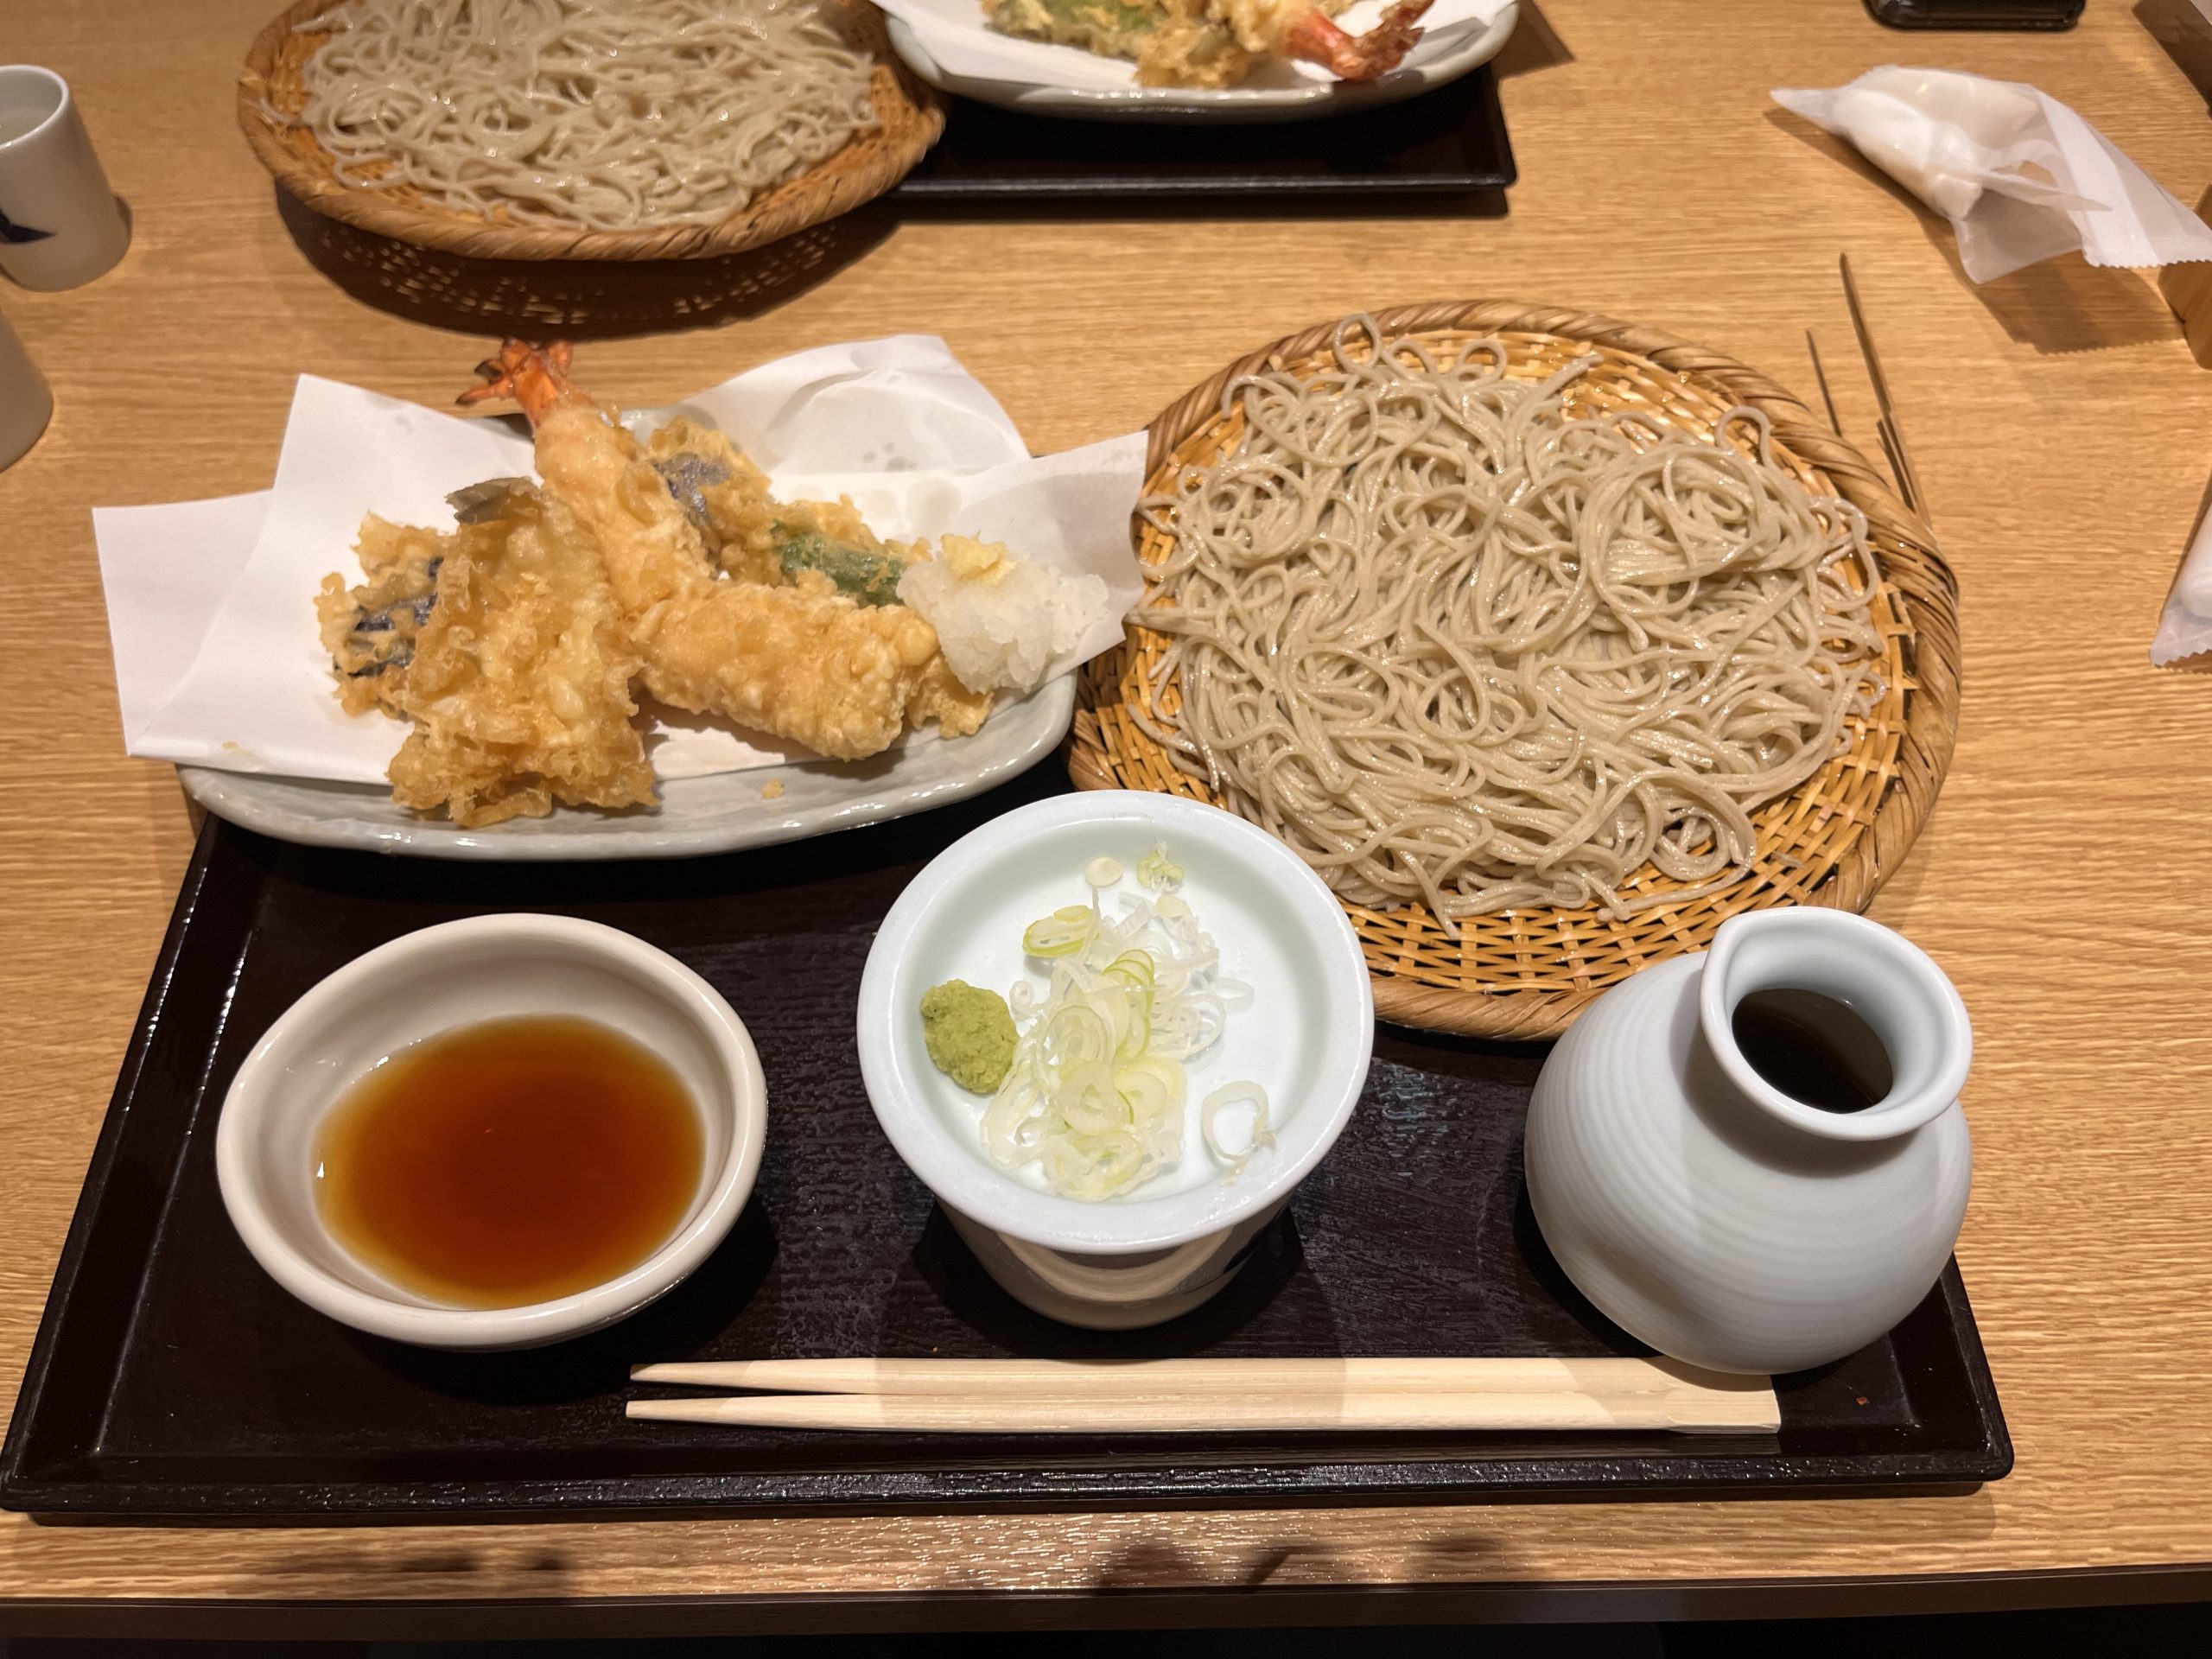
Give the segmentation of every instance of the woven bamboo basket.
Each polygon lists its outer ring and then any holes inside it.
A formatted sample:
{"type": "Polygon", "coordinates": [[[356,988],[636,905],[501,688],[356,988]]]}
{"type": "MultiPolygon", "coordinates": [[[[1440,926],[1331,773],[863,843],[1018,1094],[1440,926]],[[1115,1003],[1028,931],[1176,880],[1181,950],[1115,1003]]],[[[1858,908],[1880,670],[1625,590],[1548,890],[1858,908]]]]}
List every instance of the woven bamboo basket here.
{"type": "Polygon", "coordinates": [[[827,0],[843,22],[849,40],[874,55],[874,99],[878,128],[858,136],[830,158],[719,222],[616,232],[575,230],[510,223],[438,206],[407,187],[382,189],[343,184],[332,173],[332,158],[310,133],[272,121],[267,109],[295,114],[305,103],[301,69],[328,35],[295,32],[296,25],[328,9],[331,0],[300,0],[266,26],[253,43],[238,81],[238,118],[251,148],[283,188],[315,211],[365,231],[402,241],[485,259],[646,261],[707,257],[760,247],[847,213],[888,190],[918,163],[940,135],[945,120],[941,99],[908,73],[892,54],[881,15],[866,0],[827,0]]]}
{"type": "MultiPolygon", "coordinates": [[[[1728,409],[1750,404],[1770,417],[1776,454],[1813,493],[1840,494],[1865,512],[1881,580],[1872,609],[1885,640],[1883,699],[1848,728],[1848,746],[1800,787],[1755,812],[1758,850],[1747,874],[1723,888],[1611,919],[1597,910],[1543,907],[1464,919],[1455,939],[1422,905],[1384,911],[1346,904],[1373,978],[1377,1015],[1400,1024],[1491,1039],[1529,1040],[1556,1037],[1594,996],[1653,962],[1706,948],[1721,921],[1746,910],[1799,903],[1863,910],[1911,843],[1938,791],[1953,747],[1960,685],[1955,582],[1925,523],[1907,510],[1871,462],[1769,378],[1724,355],[1643,327],[1583,313],[1489,301],[1431,304],[1377,314],[1386,337],[1418,336],[1447,359],[1474,340],[1497,335],[1509,346],[1513,375],[1539,378],[1578,356],[1599,359],[1569,395],[1569,413],[1630,406],[1657,410],[1673,423],[1707,436],[1728,409]]],[[[1129,714],[1168,640],[1133,623],[1124,644],[1086,668],[1068,755],[1077,786],[1163,791],[1226,805],[1205,781],[1180,771],[1129,714]]],[[[1147,493],[1165,493],[1182,467],[1215,460],[1240,439],[1242,413],[1223,414],[1223,392],[1233,378],[1265,370],[1319,366],[1337,334],[1333,321],[1285,339],[1230,365],[1166,410],[1150,426],[1147,493]]],[[[1167,556],[1171,538],[1140,518],[1135,529],[1140,561],[1151,567],[1167,556]]],[[[1688,889],[1648,867],[1624,887],[1636,897],[1688,889]]],[[[1161,707],[1176,706],[1172,679],[1161,707]]]]}

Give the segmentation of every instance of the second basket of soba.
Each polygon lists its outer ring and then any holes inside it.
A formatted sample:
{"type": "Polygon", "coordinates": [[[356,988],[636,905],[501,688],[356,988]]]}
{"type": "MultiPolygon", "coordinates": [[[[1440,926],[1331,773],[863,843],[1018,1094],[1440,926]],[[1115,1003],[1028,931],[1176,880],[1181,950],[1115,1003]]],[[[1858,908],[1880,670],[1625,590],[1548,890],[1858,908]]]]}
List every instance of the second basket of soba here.
{"type": "Polygon", "coordinates": [[[1285,840],[1335,893],[1359,935],[1382,1018],[1503,1039],[1554,1037],[1589,999],[1656,959],[1701,949],[1728,915],[1782,903],[1863,908],[1912,839],[1940,784],[1951,747],[1958,688],[1955,588],[1929,532],[1864,458],[1768,378],[1718,353],[1610,319],[1499,301],[1415,307],[1323,325],[1242,359],[1170,407],[1151,427],[1150,479],[1135,534],[1148,585],[1123,647],[1086,670],[1070,766],[1079,785],[1158,790],[1223,804],[1285,840]]]}
{"type": "Polygon", "coordinates": [[[889,189],[918,162],[943,130],[942,102],[892,58],[880,15],[864,0],[302,0],[273,20],[254,41],[238,79],[238,116],[251,148],[285,189],[315,211],[377,235],[482,258],[638,261],[708,257],[758,247],[846,213],[889,189]]]}

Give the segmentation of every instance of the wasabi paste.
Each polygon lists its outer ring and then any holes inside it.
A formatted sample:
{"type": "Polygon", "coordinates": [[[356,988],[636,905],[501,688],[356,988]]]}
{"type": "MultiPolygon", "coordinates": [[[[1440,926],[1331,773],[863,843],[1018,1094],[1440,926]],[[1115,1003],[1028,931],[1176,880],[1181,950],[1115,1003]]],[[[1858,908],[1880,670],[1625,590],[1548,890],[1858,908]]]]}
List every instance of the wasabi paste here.
{"type": "Polygon", "coordinates": [[[963,1088],[978,1095],[994,1094],[1011,1067],[1017,1044],[1016,1029],[1007,1001],[996,993],[954,978],[926,991],[919,1002],[925,1046],[932,1062],[963,1088]]]}

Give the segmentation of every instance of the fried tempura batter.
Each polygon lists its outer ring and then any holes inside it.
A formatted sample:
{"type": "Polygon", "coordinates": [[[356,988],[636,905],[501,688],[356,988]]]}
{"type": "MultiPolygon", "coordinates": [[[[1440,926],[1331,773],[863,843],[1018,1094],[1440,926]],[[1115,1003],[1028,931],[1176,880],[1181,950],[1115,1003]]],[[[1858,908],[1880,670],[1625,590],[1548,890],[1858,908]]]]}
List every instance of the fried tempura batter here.
{"type": "Polygon", "coordinates": [[[778,502],[763,474],[718,431],[679,418],[640,445],[566,379],[567,349],[511,343],[494,365],[497,392],[514,391],[533,419],[543,490],[525,480],[490,480],[448,497],[461,522],[450,535],[366,518],[356,549],[366,580],[353,588],[331,575],[315,601],[343,708],[356,715],[379,709],[416,727],[390,768],[396,801],[474,828],[568,804],[618,807],[652,803],[655,786],[637,725],[632,680],[674,708],[727,716],[841,760],[878,754],[907,727],[934,721],[948,737],[975,732],[993,709],[995,690],[971,691],[950,670],[931,624],[899,597],[900,577],[931,554],[925,544],[889,544],[871,531],[850,502],[778,502]]]}
{"type": "Polygon", "coordinates": [[[349,590],[339,575],[327,575],[315,600],[323,645],[332,653],[340,703],[348,714],[361,715],[380,706],[398,714],[395,700],[413,655],[416,637],[432,613],[446,538],[433,532],[391,524],[372,514],[365,518],[355,549],[367,582],[349,590]]]}
{"type": "Polygon", "coordinates": [[[364,522],[357,550],[368,582],[349,590],[340,575],[327,576],[317,601],[323,639],[340,676],[339,698],[350,713],[378,707],[416,725],[389,770],[396,801],[426,812],[443,805],[455,823],[474,829],[519,816],[544,816],[555,803],[614,808],[651,803],[654,788],[628,687],[640,660],[625,636],[592,535],[565,507],[526,484],[505,480],[456,496],[463,522],[450,536],[391,524],[372,516],[364,522]]]}
{"type": "MultiPolygon", "coordinates": [[[[840,760],[878,754],[899,736],[918,693],[928,712],[951,700],[923,688],[938,656],[935,630],[900,604],[861,604],[825,569],[802,569],[782,583],[718,579],[704,539],[664,474],[611,416],[567,381],[557,361],[518,340],[486,367],[493,378],[486,394],[513,394],[534,423],[537,465],[548,491],[571,508],[594,534],[626,630],[644,658],[643,682],[652,695],[681,709],[725,715],[840,760]]],[[[749,576],[758,571],[775,538],[776,505],[735,469],[716,480],[709,467],[679,468],[673,487],[690,494],[733,486],[731,556],[749,576]]]]}
{"type": "MultiPolygon", "coordinates": [[[[772,585],[789,584],[816,594],[843,593],[864,606],[897,605],[899,579],[908,565],[930,556],[923,543],[886,543],[869,529],[850,501],[779,503],[769,494],[766,478],[720,432],[679,417],[652,434],[645,449],[654,468],[721,568],[733,579],[772,585]]],[[[940,654],[931,661],[906,701],[906,722],[916,728],[934,721],[946,736],[965,735],[979,728],[995,703],[990,691],[971,691],[957,678],[940,654]]]]}
{"type": "Polygon", "coordinates": [[[736,580],[845,593],[866,606],[896,604],[898,580],[908,563],[927,556],[923,548],[884,543],[868,528],[851,502],[779,502],[769,494],[766,478],[718,430],[678,417],[653,433],[645,446],[652,465],[723,572],[736,580]],[[828,586],[808,581],[809,572],[826,577],[828,586]]]}
{"type": "Polygon", "coordinates": [[[982,0],[991,28],[1007,33],[1134,60],[1140,85],[1217,89],[1236,86],[1268,59],[1297,59],[1321,65],[1344,80],[1369,80],[1397,66],[1421,34],[1415,24],[1432,0],[1402,0],[1368,34],[1351,37],[1331,21],[1351,0],[982,0]]]}

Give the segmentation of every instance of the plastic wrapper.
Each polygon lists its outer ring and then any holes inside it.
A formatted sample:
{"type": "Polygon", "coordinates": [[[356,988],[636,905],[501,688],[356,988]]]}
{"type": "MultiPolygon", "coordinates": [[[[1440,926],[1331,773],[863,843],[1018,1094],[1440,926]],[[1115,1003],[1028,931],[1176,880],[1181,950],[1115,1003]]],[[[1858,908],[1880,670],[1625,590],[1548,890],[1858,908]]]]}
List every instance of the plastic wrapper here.
{"type": "Polygon", "coordinates": [[[2212,513],[2209,513],[2198,530],[2167,599],[2151,650],[2153,665],[2168,666],[2212,653],[2212,513]]]}
{"type": "Polygon", "coordinates": [[[1979,283],[2077,248],[2091,265],[2138,268],[2212,259],[2212,229],[2071,109],[2030,86],[1938,69],[1885,66],[1834,89],[1777,89],[1772,95],[1783,106],[1853,143],[1862,155],[1954,225],[1965,274],[1979,283]]]}

